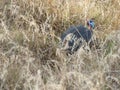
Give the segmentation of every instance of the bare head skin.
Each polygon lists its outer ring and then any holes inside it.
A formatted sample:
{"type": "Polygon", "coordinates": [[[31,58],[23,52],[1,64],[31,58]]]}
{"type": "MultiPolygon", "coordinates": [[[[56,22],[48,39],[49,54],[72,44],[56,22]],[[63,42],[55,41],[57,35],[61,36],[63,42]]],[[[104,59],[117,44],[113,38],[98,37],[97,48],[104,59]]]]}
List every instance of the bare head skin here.
{"type": "Polygon", "coordinates": [[[89,30],[93,30],[94,24],[91,24],[94,23],[94,18],[92,18],[89,20],[87,19],[86,21],[87,27],[89,30]],[[92,21],[93,22],[91,22],[91,21],[92,21]],[[92,26],[91,27],[91,25],[92,25],[92,26]]]}

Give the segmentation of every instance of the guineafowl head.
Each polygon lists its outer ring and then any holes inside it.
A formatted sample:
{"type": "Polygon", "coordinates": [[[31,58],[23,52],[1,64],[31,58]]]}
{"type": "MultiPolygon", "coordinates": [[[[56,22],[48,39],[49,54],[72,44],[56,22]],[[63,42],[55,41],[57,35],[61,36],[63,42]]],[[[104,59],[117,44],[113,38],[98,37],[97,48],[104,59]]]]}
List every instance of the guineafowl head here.
{"type": "Polygon", "coordinates": [[[87,26],[88,26],[92,29],[96,28],[95,27],[95,24],[93,20],[92,19],[88,21],[87,22],[87,26]]]}

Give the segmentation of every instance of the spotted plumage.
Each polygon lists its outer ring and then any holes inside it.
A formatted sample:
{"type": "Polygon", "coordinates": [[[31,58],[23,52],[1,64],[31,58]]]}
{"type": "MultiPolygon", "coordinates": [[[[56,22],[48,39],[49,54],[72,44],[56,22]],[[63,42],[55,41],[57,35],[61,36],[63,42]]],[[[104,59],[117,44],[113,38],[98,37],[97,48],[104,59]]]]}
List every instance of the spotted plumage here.
{"type": "Polygon", "coordinates": [[[87,25],[91,28],[86,27],[82,25],[78,26],[72,26],[64,32],[61,36],[62,46],[64,50],[66,50],[71,53],[76,51],[83,45],[83,41],[84,42],[88,43],[91,39],[93,34],[94,22],[92,22],[91,20],[87,22],[87,25]]]}

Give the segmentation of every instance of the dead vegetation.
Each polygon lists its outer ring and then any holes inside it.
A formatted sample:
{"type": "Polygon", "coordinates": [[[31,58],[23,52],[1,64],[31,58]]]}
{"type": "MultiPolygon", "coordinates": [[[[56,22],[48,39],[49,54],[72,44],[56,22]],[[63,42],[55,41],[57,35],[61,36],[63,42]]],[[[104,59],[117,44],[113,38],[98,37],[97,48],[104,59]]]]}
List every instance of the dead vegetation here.
{"type": "Polygon", "coordinates": [[[120,29],[120,1],[118,0],[59,0],[1,0],[0,3],[0,89],[3,90],[119,90],[120,86],[120,41],[119,36],[120,38],[120,31],[117,29],[120,29]],[[87,18],[92,18],[95,17],[96,27],[94,33],[94,37],[98,38],[100,43],[99,44],[99,49],[95,48],[89,52],[81,49],[73,55],[68,57],[62,52],[58,49],[59,45],[59,38],[62,32],[66,30],[70,25],[75,25],[84,24],[87,18]]]}

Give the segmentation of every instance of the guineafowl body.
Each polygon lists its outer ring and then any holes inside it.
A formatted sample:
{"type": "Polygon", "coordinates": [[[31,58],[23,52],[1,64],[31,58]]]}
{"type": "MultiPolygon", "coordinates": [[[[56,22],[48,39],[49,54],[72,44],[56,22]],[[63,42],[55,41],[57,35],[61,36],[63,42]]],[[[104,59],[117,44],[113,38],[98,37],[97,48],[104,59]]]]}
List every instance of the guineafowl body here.
{"type": "Polygon", "coordinates": [[[84,41],[88,43],[90,40],[93,34],[93,31],[88,29],[88,28],[85,27],[81,25],[79,26],[74,27],[76,26],[72,26],[68,29],[61,35],[61,39],[63,47],[66,46],[64,49],[69,51],[70,52],[75,52],[76,51],[82,46],[83,42],[84,41]]]}

